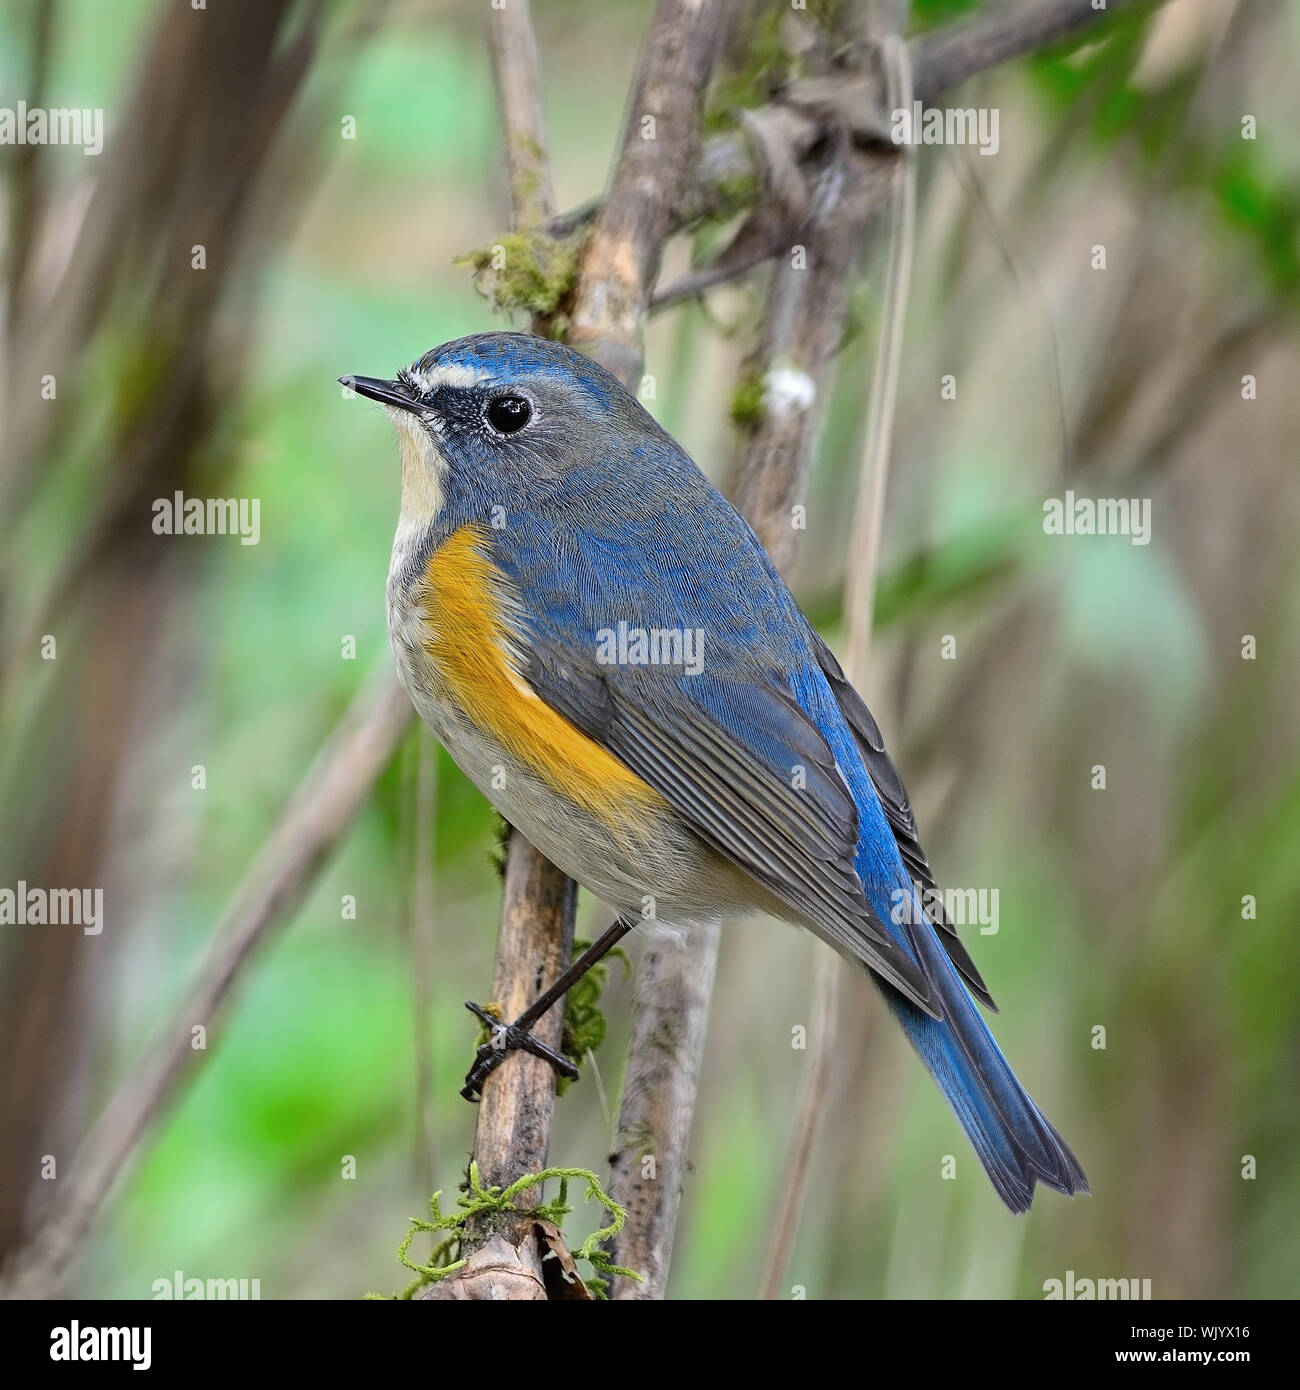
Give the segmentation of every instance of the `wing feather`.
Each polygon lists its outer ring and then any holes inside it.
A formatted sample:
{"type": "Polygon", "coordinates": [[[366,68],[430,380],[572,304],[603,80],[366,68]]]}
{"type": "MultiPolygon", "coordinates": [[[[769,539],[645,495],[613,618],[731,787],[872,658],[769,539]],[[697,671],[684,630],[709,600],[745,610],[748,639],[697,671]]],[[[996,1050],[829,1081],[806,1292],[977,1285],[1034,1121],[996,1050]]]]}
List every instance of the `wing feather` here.
{"type": "Polygon", "coordinates": [[[903,781],[885,748],[883,737],[865,702],[846,677],[835,656],[816,633],[812,632],[813,648],[833,693],[851,728],[905,864],[913,880],[925,890],[924,901],[927,918],[935,928],[950,959],[974,995],[995,1013],[998,1008],[947,914],[924,849],[920,842],[918,828],[903,781]]]}
{"type": "Polygon", "coordinates": [[[852,860],[857,840],[857,810],[825,740],[791,694],[773,683],[758,685],[751,671],[742,683],[713,676],[687,677],[665,669],[602,666],[532,632],[523,677],[538,695],[662,794],[705,842],[745,870],[782,902],[819,927],[829,939],[881,976],[919,1007],[938,1018],[925,972],[885,931],[873,913],[852,860]],[[774,747],[788,752],[789,764],[777,770],[770,758],[774,747]],[[805,770],[807,784],[795,787],[789,773],[796,764],[805,770]],[[731,728],[722,720],[724,711],[737,720],[731,728]],[[694,681],[689,695],[682,688],[683,680],[694,681]]]}

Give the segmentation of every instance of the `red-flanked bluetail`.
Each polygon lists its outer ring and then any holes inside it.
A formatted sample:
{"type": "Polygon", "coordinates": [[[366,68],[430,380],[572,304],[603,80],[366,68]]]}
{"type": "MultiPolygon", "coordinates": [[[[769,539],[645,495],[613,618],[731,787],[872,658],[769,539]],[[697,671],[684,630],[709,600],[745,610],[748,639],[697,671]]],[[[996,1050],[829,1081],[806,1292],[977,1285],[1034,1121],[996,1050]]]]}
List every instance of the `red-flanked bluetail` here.
{"type": "MultiPolygon", "coordinates": [[[[616,910],[623,925],[648,917],[675,927],[766,912],[806,927],[871,976],[959,1118],[997,1191],[1014,1212],[1028,1208],[1037,1181],[1069,1194],[1088,1190],[1081,1166],[1017,1080],[976,1007],[993,1003],[969,955],[929,891],[935,887],[904,787],[870,712],[804,616],[752,530],[669,435],[609,373],[567,347],[525,334],[490,333],[445,344],[390,380],[345,376],[342,383],[385,405],[399,433],[403,493],[388,582],[388,622],[398,669],[417,710],[482,794],[549,859],[616,910]]],[[[506,1047],[528,1046],[533,1011],[499,1034],[506,1047]]],[[[475,1092],[486,1066],[466,1086],[475,1092]]]]}

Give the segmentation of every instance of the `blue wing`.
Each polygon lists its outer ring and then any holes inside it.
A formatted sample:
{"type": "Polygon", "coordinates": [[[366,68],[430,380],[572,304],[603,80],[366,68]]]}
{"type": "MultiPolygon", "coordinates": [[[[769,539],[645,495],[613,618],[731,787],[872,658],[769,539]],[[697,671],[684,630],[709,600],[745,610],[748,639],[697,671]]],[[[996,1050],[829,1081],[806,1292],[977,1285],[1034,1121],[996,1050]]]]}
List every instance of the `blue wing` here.
{"type": "Polygon", "coordinates": [[[796,915],[808,919],[847,955],[879,974],[921,1010],[933,1010],[929,982],[909,952],[884,929],[868,899],[854,862],[861,830],[855,797],[822,732],[800,703],[784,672],[814,665],[807,625],[746,524],[732,511],[686,545],[667,545],[628,520],[604,533],[598,527],[545,531],[536,517],[518,525],[497,560],[521,596],[520,635],[528,657],[522,674],[537,694],[663,795],[700,838],[751,875],[796,915]],[[678,666],[611,664],[599,660],[600,636],[623,622],[638,630],[700,634],[700,670],[678,666]]]}
{"type": "Polygon", "coordinates": [[[567,499],[551,525],[539,514],[518,523],[498,561],[519,590],[526,678],[536,693],[660,792],[703,840],[731,859],[877,978],[894,1013],[955,1111],[1000,1196],[1013,1211],[1027,1209],[1037,1180],[1068,1193],[1088,1190],[1080,1165],[1014,1076],[970,996],[993,1001],[942,909],[923,907],[916,889],[934,884],[901,780],[865,705],[807,623],[748,525],[709,487],[670,478],[656,501],[641,494],[606,514],[567,499]],[[669,666],[606,664],[598,660],[599,635],[623,622],[637,628],[702,632],[702,668],[693,675],[669,666]]]}

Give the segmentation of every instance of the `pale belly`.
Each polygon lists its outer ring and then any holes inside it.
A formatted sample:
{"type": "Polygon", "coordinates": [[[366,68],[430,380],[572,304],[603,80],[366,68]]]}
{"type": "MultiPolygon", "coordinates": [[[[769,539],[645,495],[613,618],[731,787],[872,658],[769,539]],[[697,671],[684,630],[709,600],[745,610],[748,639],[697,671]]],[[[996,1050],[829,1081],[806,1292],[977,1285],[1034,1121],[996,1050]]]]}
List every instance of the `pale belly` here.
{"type": "Polygon", "coordinates": [[[458,766],[508,822],[553,863],[612,908],[639,921],[656,920],[670,926],[684,926],[752,912],[768,896],[748,876],[706,846],[671,809],[636,807],[612,824],[557,793],[554,787],[511,753],[502,742],[470,721],[448,692],[445,682],[417,639],[420,618],[390,602],[390,636],[398,671],[418,714],[434,732],[458,766]]]}

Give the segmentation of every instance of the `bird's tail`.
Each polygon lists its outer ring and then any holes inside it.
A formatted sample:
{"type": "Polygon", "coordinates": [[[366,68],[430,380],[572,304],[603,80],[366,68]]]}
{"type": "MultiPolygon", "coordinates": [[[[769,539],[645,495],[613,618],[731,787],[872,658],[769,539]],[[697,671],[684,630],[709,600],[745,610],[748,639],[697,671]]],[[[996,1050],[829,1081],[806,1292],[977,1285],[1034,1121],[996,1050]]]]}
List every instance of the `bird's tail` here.
{"type": "MultiPolygon", "coordinates": [[[[879,727],[830,652],[814,633],[812,640],[826,685],[803,689],[804,707],[813,714],[851,788],[859,815],[859,840],[854,863],[879,924],[918,965],[929,986],[927,1001],[939,1017],[933,1017],[876,974],[873,978],[958,1117],[1000,1197],[1014,1212],[1028,1210],[1038,1181],[1068,1195],[1088,1191],[1087,1180],[1076,1158],[1018,1081],[990,1033],[961,974],[992,1004],[970,959],[950,929],[941,938],[924,910],[916,875],[934,886],[901,778],[885,750],[879,727]],[[913,910],[899,915],[901,903],[908,902],[913,910]]],[[[870,961],[859,955],[859,963],[870,969],[870,961]]]]}
{"type": "Polygon", "coordinates": [[[932,997],[944,1015],[942,1021],[929,1016],[888,985],[877,981],[913,1045],[957,1115],[996,1190],[1012,1212],[1028,1210],[1036,1181],[1069,1195],[1089,1191],[1086,1177],[1077,1159],[1016,1078],[936,934],[919,910],[920,921],[900,929],[931,983],[932,997]]]}

